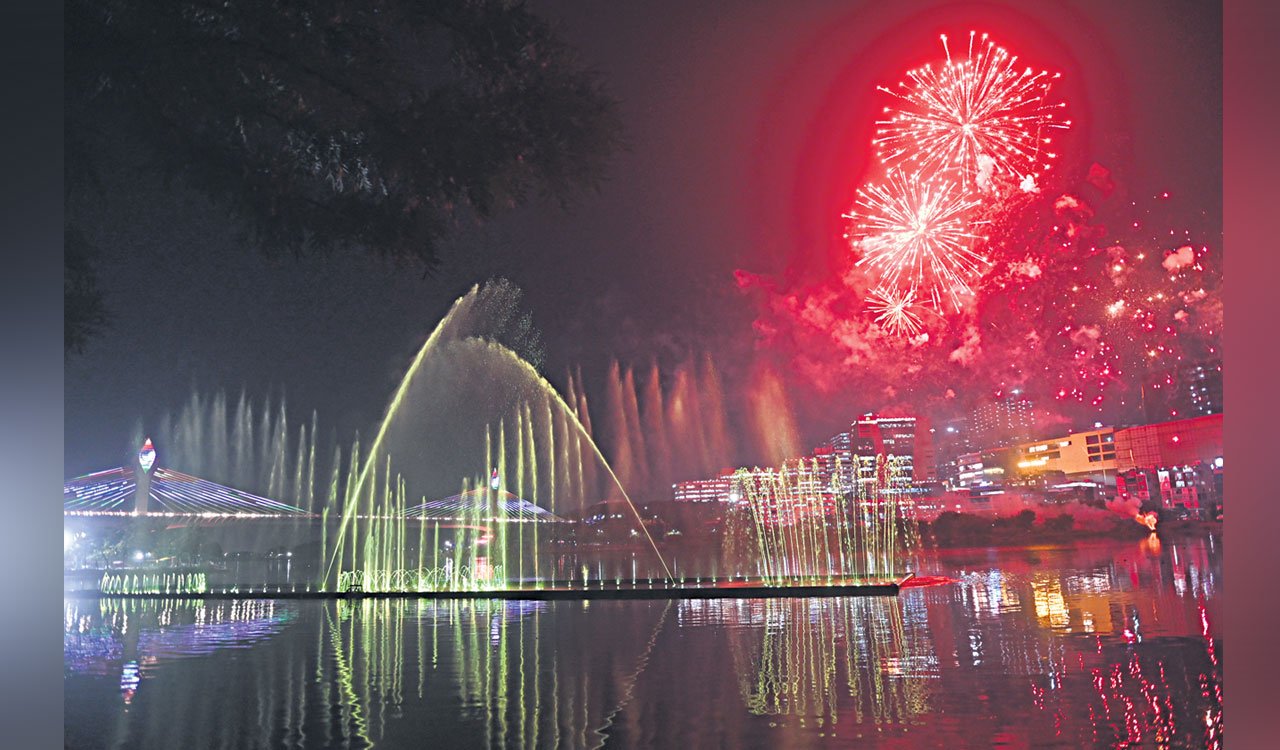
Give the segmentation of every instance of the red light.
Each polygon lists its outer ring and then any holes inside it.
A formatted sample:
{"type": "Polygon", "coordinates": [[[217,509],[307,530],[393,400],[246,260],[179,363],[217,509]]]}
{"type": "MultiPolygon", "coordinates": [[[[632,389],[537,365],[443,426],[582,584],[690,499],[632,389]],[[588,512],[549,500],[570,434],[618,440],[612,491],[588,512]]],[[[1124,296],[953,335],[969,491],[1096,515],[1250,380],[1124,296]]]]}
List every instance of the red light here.
{"type": "Polygon", "coordinates": [[[1173,442],[1179,442],[1179,438],[1178,436],[1174,436],[1172,439],[1173,442]]]}

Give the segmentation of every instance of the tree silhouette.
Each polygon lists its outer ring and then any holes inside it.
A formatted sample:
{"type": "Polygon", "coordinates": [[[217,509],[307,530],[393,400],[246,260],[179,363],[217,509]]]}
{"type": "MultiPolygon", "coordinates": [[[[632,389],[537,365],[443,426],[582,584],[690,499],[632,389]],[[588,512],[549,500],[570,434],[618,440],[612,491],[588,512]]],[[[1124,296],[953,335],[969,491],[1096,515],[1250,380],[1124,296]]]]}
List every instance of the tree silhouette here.
{"type": "Polygon", "coordinates": [[[478,221],[541,196],[565,205],[579,190],[597,187],[621,133],[615,105],[596,74],[583,66],[547,23],[518,3],[493,0],[316,0],[300,4],[281,0],[223,1],[68,0],[65,41],[67,234],[67,348],[72,351],[107,324],[107,314],[92,269],[92,241],[76,233],[75,193],[101,188],[103,173],[123,151],[130,168],[174,178],[226,207],[254,246],[273,252],[368,252],[418,262],[426,274],[437,267],[439,242],[464,218],[478,221]]]}

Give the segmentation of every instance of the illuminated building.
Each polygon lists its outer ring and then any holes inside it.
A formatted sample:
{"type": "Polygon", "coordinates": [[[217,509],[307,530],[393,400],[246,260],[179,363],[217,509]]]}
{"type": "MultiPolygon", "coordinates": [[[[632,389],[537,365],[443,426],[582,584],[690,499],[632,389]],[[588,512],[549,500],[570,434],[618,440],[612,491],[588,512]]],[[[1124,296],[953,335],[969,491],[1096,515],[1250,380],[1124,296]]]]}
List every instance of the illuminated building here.
{"type": "Polygon", "coordinates": [[[673,484],[673,493],[675,502],[710,503],[745,503],[745,486],[749,484],[772,488],[771,503],[764,510],[770,519],[788,517],[797,514],[802,495],[804,507],[835,511],[834,494],[829,478],[830,474],[823,471],[823,463],[810,458],[785,460],[781,468],[727,469],[714,479],[695,480],[673,484]]]}
{"type": "Polygon", "coordinates": [[[1014,448],[994,448],[965,454],[957,458],[958,465],[957,486],[963,488],[1000,487],[1005,483],[1006,478],[1014,475],[1017,454],[1014,448]]]}
{"type": "Polygon", "coordinates": [[[1139,498],[1145,503],[1164,509],[1208,510],[1222,502],[1223,437],[1222,426],[1223,417],[1221,413],[1125,429],[1116,432],[1117,461],[1121,474],[1117,489],[1121,494],[1139,498]]]}
{"type": "Polygon", "coordinates": [[[1117,456],[1115,442],[1115,431],[1111,428],[1102,428],[1034,442],[1021,444],[1015,447],[1017,453],[1016,476],[1023,480],[1046,475],[1060,476],[1067,480],[1087,480],[1102,485],[1114,484],[1117,467],[1117,456]]]}
{"type": "Polygon", "coordinates": [[[1116,488],[1117,496],[1133,496],[1160,508],[1203,508],[1207,496],[1221,502],[1222,414],[1123,429],[1100,428],[1007,447],[966,453],[957,458],[956,487],[972,491],[1000,491],[1007,487],[1038,490],[1050,496],[1093,495],[1097,489],[1116,488]]]}
{"type": "Polygon", "coordinates": [[[884,467],[892,458],[900,470],[888,489],[919,494],[926,487],[937,482],[937,468],[934,456],[933,436],[925,417],[882,417],[867,413],[853,423],[848,431],[839,433],[826,441],[811,453],[828,481],[837,467],[841,467],[839,481],[843,487],[852,488],[860,484],[878,483],[877,466],[884,467]]]}
{"type": "Polygon", "coordinates": [[[1176,466],[1158,469],[1152,468],[1135,468],[1121,473],[1117,478],[1118,497],[1140,499],[1144,508],[1172,510],[1201,510],[1221,502],[1222,468],[1211,464],[1199,463],[1189,466],[1176,466]]]}
{"type": "Polygon", "coordinates": [[[970,487],[982,484],[984,480],[982,456],[980,452],[971,452],[957,456],[957,476],[955,480],[955,487],[970,487]]]}
{"type": "Polygon", "coordinates": [[[959,418],[945,421],[931,431],[935,450],[937,479],[949,488],[959,487],[960,456],[972,452],[975,448],[971,441],[971,432],[967,418],[959,418]]]}
{"type": "Polygon", "coordinates": [[[730,496],[732,502],[750,502],[766,527],[797,524],[809,519],[835,515],[837,509],[836,496],[831,482],[820,473],[820,464],[810,457],[785,460],[779,469],[769,468],[737,471],[734,475],[730,496]]]}
{"type": "Polygon", "coordinates": [[[1020,389],[1014,389],[1006,395],[997,393],[997,399],[978,406],[972,413],[970,421],[972,433],[971,442],[976,446],[987,448],[1003,447],[1031,440],[1034,426],[1031,401],[1021,396],[1020,389]]]}
{"type": "Polygon", "coordinates": [[[1173,419],[1219,414],[1223,411],[1222,359],[1215,359],[1188,364],[1147,375],[1142,380],[1142,404],[1146,420],[1153,423],[1173,419]]]}
{"type": "MultiPolygon", "coordinates": [[[[920,417],[883,417],[867,414],[816,448],[806,457],[787,459],[779,469],[724,470],[715,478],[674,483],[672,487],[674,500],[680,502],[737,502],[742,500],[733,485],[734,478],[746,477],[754,481],[770,478],[791,487],[811,503],[834,513],[837,490],[867,498],[869,489],[897,494],[922,495],[938,488],[932,433],[927,419],[920,417]]],[[[779,515],[785,515],[785,509],[779,509],[779,515]]]]}
{"type": "Polygon", "coordinates": [[[684,482],[673,484],[674,500],[678,502],[703,503],[746,503],[751,496],[765,526],[794,522],[804,518],[834,514],[837,508],[836,495],[831,479],[834,462],[829,451],[818,456],[792,459],[783,462],[781,468],[725,469],[717,478],[684,482]]]}
{"type": "Polygon", "coordinates": [[[857,436],[863,440],[858,446],[861,458],[888,457],[901,457],[910,461],[903,468],[910,472],[910,482],[915,484],[936,481],[937,475],[932,438],[927,417],[878,417],[872,414],[865,415],[855,423],[857,436]]]}
{"type": "Polygon", "coordinates": [[[1135,468],[1156,468],[1194,465],[1198,463],[1213,464],[1224,455],[1222,423],[1223,417],[1221,413],[1118,430],[1115,437],[1118,468],[1122,471],[1135,468]]]}
{"type": "Polygon", "coordinates": [[[731,496],[732,480],[735,470],[731,469],[724,469],[718,477],[705,480],[694,480],[672,484],[674,500],[678,502],[729,502],[737,499],[731,496]]]}
{"type": "Polygon", "coordinates": [[[830,438],[815,449],[812,453],[820,459],[820,469],[824,471],[824,476],[829,482],[834,477],[838,479],[842,487],[850,488],[854,486],[855,463],[853,448],[855,430],[841,432],[830,438]],[[836,468],[837,464],[839,467],[838,478],[836,468]]]}

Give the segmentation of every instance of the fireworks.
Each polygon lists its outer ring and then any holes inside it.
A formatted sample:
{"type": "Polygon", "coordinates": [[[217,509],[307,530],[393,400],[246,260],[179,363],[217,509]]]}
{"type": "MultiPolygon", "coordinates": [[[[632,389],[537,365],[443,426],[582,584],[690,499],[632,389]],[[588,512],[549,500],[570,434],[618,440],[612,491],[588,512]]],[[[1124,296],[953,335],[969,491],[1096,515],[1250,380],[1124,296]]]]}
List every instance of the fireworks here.
{"type": "Polygon", "coordinates": [[[855,266],[865,267],[878,294],[866,307],[889,332],[911,335],[921,324],[909,307],[915,299],[939,313],[960,312],[973,297],[975,284],[992,263],[976,249],[986,238],[974,232],[990,220],[976,218],[1007,194],[1037,194],[1036,177],[1054,156],[1044,148],[1050,143],[1046,129],[1069,127],[1069,121],[1055,121],[1054,107],[1045,103],[1054,75],[1015,70],[1016,58],[983,36],[975,54],[975,34],[971,31],[967,59],[953,62],[945,35],[941,38],[947,59],[938,71],[928,66],[907,72],[912,84],[901,83],[897,92],[880,86],[903,104],[879,125],[873,144],[889,169],[885,182],[860,189],[854,211],[846,216],[855,222],[848,235],[861,255],[855,266]],[[997,184],[1012,190],[995,190],[997,184]]]}
{"type": "Polygon", "coordinates": [[[967,60],[953,61],[945,34],[941,37],[947,60],[937,71],[930,64],[906,73],[911,83],[899,83],[898,90],[877,87],[899,100],[898,109],[886,108],[889,119],[877,122],[877,134],[873,142],[883,163],[905,165],[923,172],[955,172],[965,188],[984,185],[996,171],[1015,180],[1023,190],[1034,189],[1039,171],[1048,169],[1056,154],[1047,150],[1052,142],[1046,131],[1069,128],[1070,120],[1057,121],[1054,113],[1066,105],[1046,103],[1052,82],[1060,75],[1016,69],[1017,57],[998,47],[983,34],[975,55],[975,32],[970,32],[967,60]]]}
{"type": "Polygon", "coordinates": [[[971,232],[977,223],[968,217],[979,201],[969,197],[953,182],[941,177],[926,179],[894,169],[884,185],[874,185],[860,190],[854,213],[846,216],[856,221],[849,235],[864,255],[855,265],[864,266],[877,277],[876,288],[898,300],[917,297],[928,302],[935,310],[941,311],[944,297],[955,311],[962,309],[961,298],[972,294],[972,285],[989,261],[972,248],[984,238],[971,232]]]}
{"type": "Polygon", "coordinates": [[[1105,420],[1129,420],[1143,407],[1143,379],[1158,371],[1221,358],[1222,304],[1221,250],[1203,229],[1185,225],[1184,213],[1157,201],[1091,199],[1074,191],[1018,196],[1009,214],[981,228],[991,238],[979,248],[992,263],[972,285],[973,295],[963,314],[924,314],[928,304],[905,296],[911,290],[882,286],[851,256],[848,268],[816,286],[785,291],[755,283],[769,294],[768,341],[784,349],[796,348],[812,382],[830,390],[842,382],[865,393],[892,383],[898,398],[933,399],[946,404],[945,391],[962,397],[989,389],[992,383],[1022,386],[1030,399],[1062,414],[1105,420]],[[888,346],[890,336],[911,340],[912,346],[888,346]]]}
{"type": "Polygon", "coordinates": [[[858,191],[845,235],[851,251],[836,274],[816,286],[783,291],[773,281],[739,280],[768,294],[768,315],[756,327],[768,341],[797,352],[795,359],[818,388],[872,390],[889,382],[886,399],[935,398],[940,404],[988,389],[993,384],[1024,387],[1029,397],[1048,408],[1099,419],[1131,419],[1151,392],[1142,382],[1166,370],[1219,359],[1222,318],[1221,235],[1203,220],[1170,203],[1168,191],[1155,191],[1148,202],[1119,189],[1104,165],[1042,179],[1051,159],[1044,134],[1070,126],[1047,100],[1052,74],[1023,71],[1014,58],[979,34],[972,37],[968,54],[912,72],[894,95],[895,108],[873,141],[886,165],[858,191]],[[945,116],[946,108],[973,114],[967,134],[960,118],[945,116]],[[890,336],[911,340],[911,346],[891,346],[890,336]]]}
{"type": "Polygon", "coordinates": [[[867,306],[869,311],[876,315],[875,321],[891,333],[899,335],[912,336],[921,329],[920,318],[910,309],[915,299],[914,292],[908,291],[904,295],[891,290],[876,290],[869,296],[867,306]]]}

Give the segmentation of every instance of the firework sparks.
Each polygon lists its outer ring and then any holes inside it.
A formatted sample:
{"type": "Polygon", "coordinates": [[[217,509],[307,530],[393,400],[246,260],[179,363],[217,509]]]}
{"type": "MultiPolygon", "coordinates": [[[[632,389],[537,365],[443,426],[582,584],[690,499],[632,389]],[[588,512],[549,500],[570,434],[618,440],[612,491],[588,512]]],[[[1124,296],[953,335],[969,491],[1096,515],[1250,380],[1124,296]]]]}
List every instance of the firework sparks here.
{"type": "Polygon", "coordinates": [[[906,164],[921,171],[956,171],[964,187],[982,186],[994,171],[1011,178],[1024,191],[1034,191],[1039,172],[1048,168],[1056,155],[1049,151],[1051,141],[1046,131],[1069,128],[1070,120],[1057,120],[1054,113],[1066,105],[1046,103],[1052,83],[1060,75],[1015,68],[1018,58],[997,46],[983,34],[975,52],[975,32],[970,32],[967,60],[953,61],[945,34],[941,38],[948,61],[937,70],[929,65],[907,72],[910,83],[900,82],[897,90],[877,87],[899,100],[898,109],[886,108],[888,119],[877,122],[877,134],[873,142],[883,164],[906,164]]]}
{"type": "Polygon", "coordinates": [[[991,238],[978,248],[992,263],[972,285],[972,300],[960,314],[936,313],[918,295],[906,309],[921,318],[921,329],[913,334],[884,317],[890,306],[869,297],[868,290],[906,292],[911,286],[885,287],[854,252],[844,268],[818,286],[784,290],[770,280],[743,283],[765,293],[768,304],[759,329],[771,346],[798,353],[806,376],[826,390],[855,382],[865,391],[891,382],[898,391],[946,402],[941,392],[953,389],[962,397],[988,386],[993,378],[1023,385],[1029,398],[1072,418],[1127,419],[1142,408],[1142,378],[1189,363],[1221,358],[1222,304],[1221,250],[1206,235],[1182,226],[1183,216],[1156,203],[1107,200],[1094,204],[1048,191],[1039,195],[1016,195],[1011,214],[980,229],[991,238]],[[1054,205],[1070,202],[1081,231],[1068,238],[1054,205]],[[1165,260],[1181,252],[1176,270],[1165,268],[1165,260]],[[911,346],[894,346],[890,338],[911,339],[911,346]],[[1096,214],[1109,221],[1110,229],[1094,219],[1096,214]]]}
{"type": "Polygon", "coordinates": [[[1143,407],[1141,379],[1188,362],[1217,360],[1222,326],[1221,251],[1196,236],[1204,230],[1168,224],[1183,217],[1162,203],[1169,193],[1155,193],[1155,203],[1144,208],[1125,197],[1107,168],[1094,162],[1085,173],[1042,179],[1053,160],[1046,134],[1071,127],[1048,97],[1055,74],[1031,71],[982,35],[971,34],[967,55],[953,56],[944,36],[945,63],[910,71],[892,94],[873,143],[886,169],[858,190],[846,236],[852,250],[837,274],[819,286],[785,291],[774,281],[743,274],[738,283],[763,289],[769,304],[756,329],[772,344],[800,349],[797,359],[812,382],[827,391],[854,375],[944,400],[994,379],[1027,386],[1032,397],[1080,414],[1119,416],[1143,407]],[[913,346],[885,345],[891,335],[911,339],[913,346]],[[1074,179],[1096,190],[1096,195],[1066,187],[1074,179]]]}
{"type": "Polygon", "coordinates": [[[912,336],[922,328],[920,319],[911,309],[915,299],[915,293],[909,290],[905,294],[892,289],[876,289],[868,296],[867,309],[876,316],[874,321],[894,335],[912,336]]]}
{"type": "Polygon", "coordinates": [[[863,266],[878,277],[876,288],[883,290],[895,290],[899,298],[907,294],[928,301],[933,308],[941,312],[944,297],[957,312],[962,308],[961,298],[972,295],[972,284],[990,262],[972,247],[985,238],[971,232],[978,223],[968,217],[979,201],[966,196],[954,182],[938,176],[929,179],[892,169],[885,184],[860,189],[854,212],[845,216],[855,221],[849,236],[862,254],[856,265],[863,266]]]}

